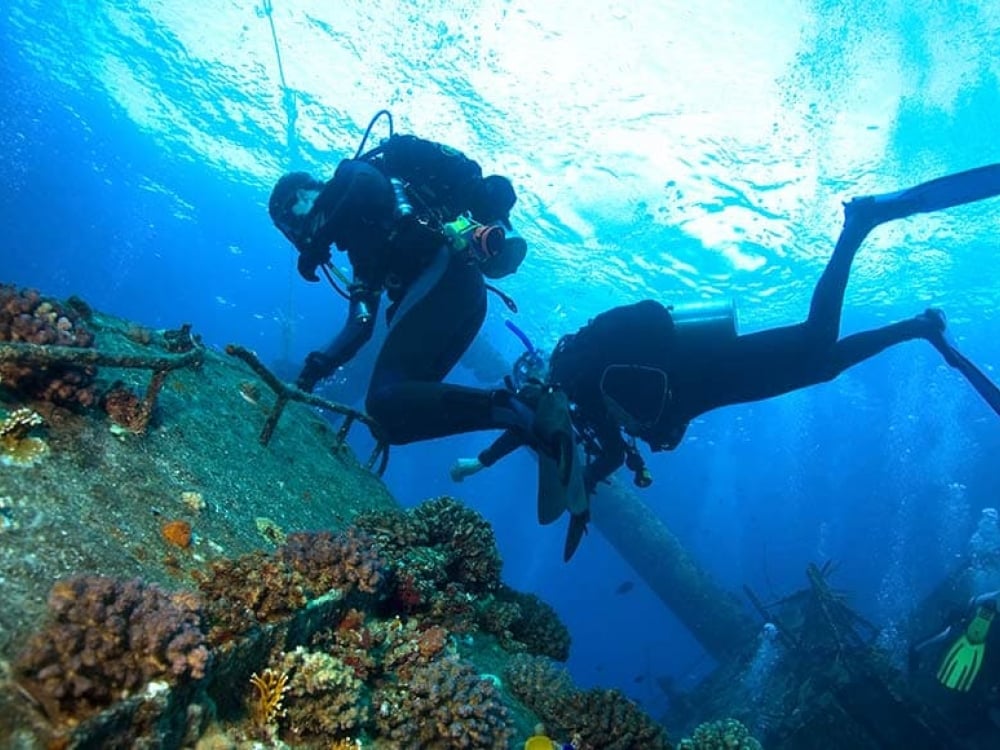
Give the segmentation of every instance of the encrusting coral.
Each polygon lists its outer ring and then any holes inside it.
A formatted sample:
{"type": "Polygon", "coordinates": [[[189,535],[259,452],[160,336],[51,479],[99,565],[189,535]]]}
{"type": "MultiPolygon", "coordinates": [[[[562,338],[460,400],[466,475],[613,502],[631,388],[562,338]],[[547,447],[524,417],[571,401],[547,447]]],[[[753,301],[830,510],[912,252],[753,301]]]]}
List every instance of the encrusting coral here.
{"type": "Polygon", "coordinates": [[[169,683],[204,678],[210,657],[201,628],[200,601],[186,592],[172,595],[138,580],[125,580],[95,576],[80,576],[56,582],[48,598],[52,621],[30,639],[14,664],[17,682],[38,701],[52,720],[77,719],[87,716],[139,690],[150,681],[161,680],[169,683]]]}
{"type": "Polygon", "coordinates": [[[38,426],[44,424],[44,419],[38,414],[28,408],[18,408],[0,421],[0,463],[17,466],[31,466],[43,457],[48,451],[48,446],[42,438],[28,436],[29,431],[38,426]]]}

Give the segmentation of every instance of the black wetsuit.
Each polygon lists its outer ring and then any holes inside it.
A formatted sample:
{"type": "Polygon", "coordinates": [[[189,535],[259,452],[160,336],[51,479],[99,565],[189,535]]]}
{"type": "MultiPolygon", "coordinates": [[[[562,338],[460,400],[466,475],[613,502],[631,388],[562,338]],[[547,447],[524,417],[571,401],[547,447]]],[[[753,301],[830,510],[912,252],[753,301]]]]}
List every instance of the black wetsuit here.
{"type": "MultiPolygon", "coordinates": [[[[682,334],[674,325],[666,306],[650,300],[604,312],[577,333],[561,338],[550,360],[550,382],[564,388],[577,409],[573,420],[579,431],[592,438],[592,461],[584,475],[588,493],[624,463],[629,446],[622,434],[622,421],[610,411],[601,382],[612,365],[626,366],[615,371],[615,400],[656,416],[631,429],[631,435],[648,443],[655,450],[671,450],[679,444],[691,419],[722,406],[761,400],[834,379],[845,370],[897,344],[919,338],[928,339],[954,367],[958,367],[993,408],[1000,414],[1000,390],[945,341],[943,317],[930,313],[838,339],[844,296],[854,256],[868,233],[878,224],[919,212],[932,211],[1000,194],[1000,164],[935,180],[898,193],[857,199],[845,206],[845,222],[832,255],[814,291],[808,317],[803,323],[710,342],[682,334]]],[[[481,463],[487,467],[517,447],[517,434],[505,434],[478,456],[481,463]]]]}
{"type": "Polygon", "coordinates": [[[486,315],[486,289],[482,271],[461,254],[453,252],[440,233],[427,229],[469,210],[476,221],[508,223],[508,213],[514,202],[513,192],[485,190],[480,166],[453,149],[409,136],[397,136],[363,159],[342,161],[333,177],[322,189],[306,219],[309,240],[297,243],[308,271],[329,259],[330,244],[346,251],[353,270],[348,318],[344,327],[324,351],[311,353],[297,383],[306,391],[352,358],[371,337],[383,290],[393,302],[387,311],[388,333],[374,366],[365,407],[382,429],[384,439],[399,444],[475,430],[526,426],[525,414],[510,410],[508,394],[440,383],[477,335],[486,315]],[[415,210],[431,221],[402,223],[394,214],[396,206],[387,174],[398,175],[409,183],[415,210]]]}

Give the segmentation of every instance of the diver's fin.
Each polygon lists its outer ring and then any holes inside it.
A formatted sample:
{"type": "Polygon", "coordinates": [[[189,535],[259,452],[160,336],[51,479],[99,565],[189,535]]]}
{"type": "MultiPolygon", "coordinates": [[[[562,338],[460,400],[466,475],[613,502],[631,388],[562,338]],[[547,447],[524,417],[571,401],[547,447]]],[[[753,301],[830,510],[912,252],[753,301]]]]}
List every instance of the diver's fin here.
{"type": "Polygon", "coordinates": [[[931,337],[930,342],[942,355],[948,364],[959,370],[973,387],[994,411],[1000,417],[1000,388],[995,384],[973,363],[954,347],[943,335],[931,337]]]}
{"type": "Polygon", "coordinates": [[[572,463],[568,483],[564,485],[561,480],[561,472],[557,461],[544,454],[538,454],[539,467],[538,476],[538,519],[540,524],[546,525],[555,521],[567,510],[574,514],[585,512],[589,505],[583,478],[584,461],[579,446],[574,444],[572,450],[571,459],[572,463]]]}
{"type": "Polygon", "coordinates": [[[579,445],[574,443],[572,457],[572,465],[569,482],[565,489],[566,497],[565,507],[571,514],[579,514],[589,510],[589,501],[584,482],[584,474],[585,462],[579,445]]]}
{"type": "Polygon", "coordinates": [[[937,678],[941,684],[950,689],[965,692],[969,691],[977,676],[982,665],[985,648],[983,642],[975,643],[963,633],[950,648],[937,673],[937,678]]]}
{"type": "Polygon", "coordinates": [[[543,453],[538,453],[538,472],[537,505],[538,522],[542,525],[547,525],[557,520],[567,508],[567,501],[566,488],[561,482],[559,469],[557,461],[543,453]]]}
{"type": "Polygon", "coordinates": [[[533,425],[533,430],[537,439],[541,442],[540,451],[550,451],[557,464],[560,483],[564,486],[569,484],[574,461],[575,435],[571,417],[568,397],[562,389],[548,388],[538,397],[533,425]]]}
{"type": "Polygon", "coordinates": [[[941,177],[898,192],[859,197],[845,204],[847,222],[865,220],[871,228],[882,223],[920,213],[928,213],[993,197],[1000,195],[1000,163],[982,167],[941,177]]]}
{"type": "Polygon", "coordinates": [[[583,537],[587,530],[587,524],[590,518],[589,510],[582,513],[571,515],[566,539],[564,547],[563,562],[568,562],[576,551],[583,537]]]}

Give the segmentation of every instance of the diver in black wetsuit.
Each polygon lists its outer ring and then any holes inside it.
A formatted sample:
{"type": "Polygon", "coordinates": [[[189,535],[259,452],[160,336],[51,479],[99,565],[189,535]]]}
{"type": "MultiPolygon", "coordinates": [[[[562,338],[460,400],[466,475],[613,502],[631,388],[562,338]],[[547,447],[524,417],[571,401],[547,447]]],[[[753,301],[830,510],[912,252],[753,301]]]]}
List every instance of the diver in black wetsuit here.
{"type": "MultiPolygon", "coordinates": [[[[676,324],[671,309],[652,299],[602,313],[577,333],[562,337],[550,358],[547,380],[564,390],[575,406],[573,421],[593,460],[584,471],[584,484],[587,494],[625,462],[634,471],[636,485],[648,486],[652,479],[635,445],[636,438],[649,444],[653,451],[676,449],[691,419],[721,406],[761,400],[834,379],[845,370],[897,344],[918,338],[928,340],[952,366],[960,370],[999,415],[1000,390],[946,340],[944,315],[931,309],[913,318],[838,339],[845,290],[854,256],[868,233],[880,224],[921,212],[934,211],[1000,194],[1000,164],[938,179],[898,193],[854,199],[845,205],[845,222],[831,258],[814,291],[808,317],[802,323],[740,336],[731,322],[731,335],[706,337],[676,324]]],[[[517,434],[505,433],[475,459],[460,459],[451,470],[456,482],[495,462],[519,446],[517,434]]]]}
{"type": "Polygon", "coordinates": [[[276,183],[269,201],[270,218],[299,251],[298,270],[305,279],[318,282],[317,269],[321,269],[333,285],[330,246],[346,252],[353,271],[345,296],[349,299],[348,322],[324,351],[310,353],[296,385],[307,392],[351,358],[371,336],[383,291],[390,299],[387,336],[374,365],[366,400],[366,410],[377,422],[387,443],[401,444],[475,430],[505,428],[517,430],[530,444],[561,455],[564,464],[573,448],[567,413],[565,425],[536,424],[534,410],[508,391],[476,389],[441,383],[473,340],[485,319],[487,287],[483,277],[498,278],[514,272],[525,256],[526,244],[510,230],[509,213],[517,199],[508,179],[495,175],[484,178],[479,165],[452,148],[411,136],[393,136],[363,155],[364,141],[353,159],[344,159],[325,185],[304,172],[285,175],[276,183]]]}

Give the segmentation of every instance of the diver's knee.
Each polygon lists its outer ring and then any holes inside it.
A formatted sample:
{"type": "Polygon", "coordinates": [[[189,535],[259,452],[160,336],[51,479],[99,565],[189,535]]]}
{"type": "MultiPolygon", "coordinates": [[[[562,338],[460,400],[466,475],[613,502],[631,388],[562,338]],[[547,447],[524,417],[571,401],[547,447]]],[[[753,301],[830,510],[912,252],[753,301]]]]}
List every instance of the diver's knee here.
{"type": "Polygon", "coordinates": [[[392,391],[390,387],[384,386],[370,389],[366,396],[365,405],[366,413],[381,424],[385,420],[390,417],[394,410],[392,407],[393,401],[392,391]]]}

